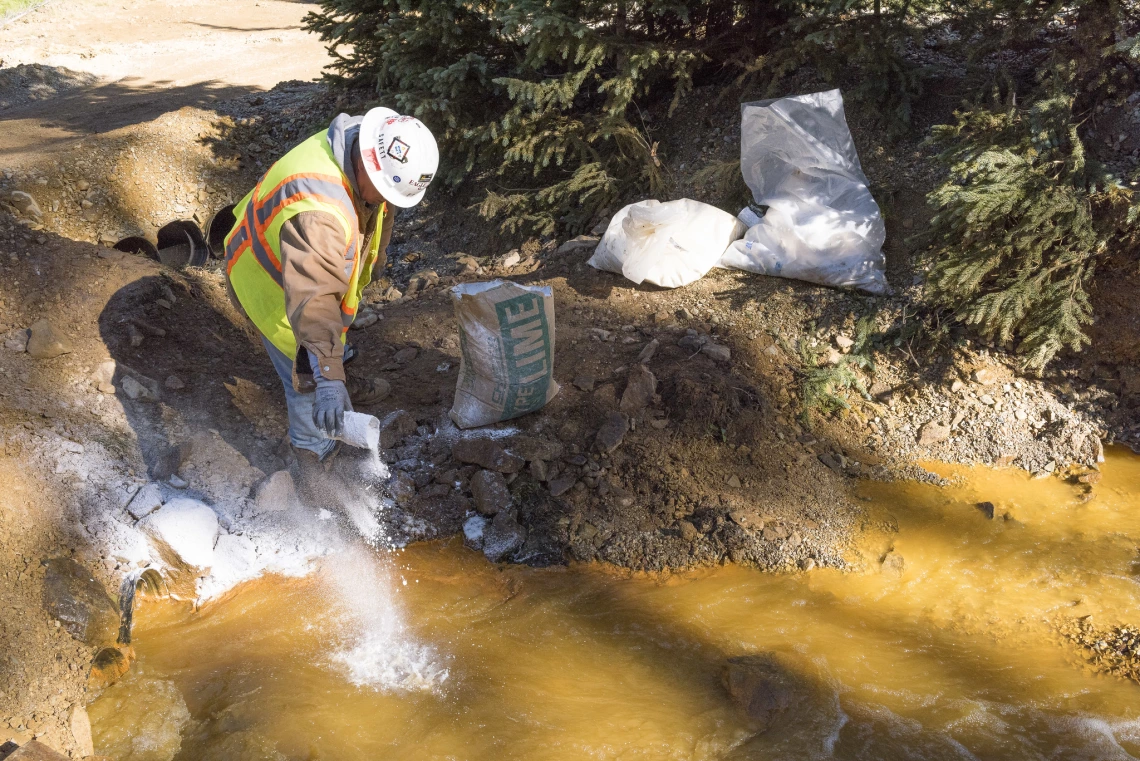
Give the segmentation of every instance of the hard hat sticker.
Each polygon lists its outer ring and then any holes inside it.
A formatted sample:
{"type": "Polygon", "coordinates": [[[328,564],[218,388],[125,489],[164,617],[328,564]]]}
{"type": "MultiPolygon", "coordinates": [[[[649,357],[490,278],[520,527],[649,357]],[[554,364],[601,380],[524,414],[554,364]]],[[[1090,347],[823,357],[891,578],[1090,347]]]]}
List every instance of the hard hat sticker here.
{"type": "Polygon", "coordinates": [[[425,173],[421,174],[418,181],[421,183],[430,183],[434,176],[434,173],[425,173]]]}
{"type": "Polygon", "coordinates": [[[393,139],[387,150],[387,155],[391,158],[401,163],[406,163],[408,159],[408,154],[410,147],[398,137],[393,139]]]}
{"type": "Polygon", "coordinates": [[[376,171],[382,171],[382,167],[376,150],[372,148],[368,148],[363,151],[363,155],[366,160],[370,162],[376,171]]]}

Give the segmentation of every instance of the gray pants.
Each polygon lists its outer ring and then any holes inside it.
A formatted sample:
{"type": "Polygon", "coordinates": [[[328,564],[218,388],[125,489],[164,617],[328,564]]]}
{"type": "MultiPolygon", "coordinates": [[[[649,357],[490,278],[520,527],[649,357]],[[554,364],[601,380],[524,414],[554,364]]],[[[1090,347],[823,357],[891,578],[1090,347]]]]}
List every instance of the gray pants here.
{"type": "Polygon", "coordinates": [[[313,421],[313,409],[315,393],[303,394],[296,391],[293,386],[292,379],[293,361],[273,345],[269,340],[262,336],[262,341],[283,384],[288,411],[290,440],[295,447],[311,451],[322,457],[336,445],[336,441],[328,438],[317,428],[313,421]]]}

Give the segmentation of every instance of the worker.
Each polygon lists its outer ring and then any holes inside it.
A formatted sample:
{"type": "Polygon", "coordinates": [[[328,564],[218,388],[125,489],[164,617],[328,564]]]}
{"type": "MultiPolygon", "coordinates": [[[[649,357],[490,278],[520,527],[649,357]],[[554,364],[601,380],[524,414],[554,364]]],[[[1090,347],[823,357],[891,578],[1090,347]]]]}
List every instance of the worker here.
{"type": "Polygon", "coordinates": [[[434,136],[420,120],[385,108],[373,108],[362,117],[337,116],[328,128],[300,143],[272,165],[250,193],[235,208],[236,224],[225,240],[227,282],[231,299],[256,327],[284,387],[288,409],[290,441],[303,475],[310,468],[328,468],[339,449],[345,411],[352,411],[352,403],[365,404],[376,401],[378,384],[345,371],[346,334],[373,273],[384,269],[395,209],[418,205],[437,171],[439,155],[434,136]]]}

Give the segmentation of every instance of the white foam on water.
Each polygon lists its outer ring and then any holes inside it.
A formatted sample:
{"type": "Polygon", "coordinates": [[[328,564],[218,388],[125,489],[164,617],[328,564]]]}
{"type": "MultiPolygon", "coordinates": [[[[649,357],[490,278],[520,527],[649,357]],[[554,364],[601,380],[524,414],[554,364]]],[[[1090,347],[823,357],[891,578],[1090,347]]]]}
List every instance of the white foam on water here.
{"type": "Polygon", "coordinates": [[[1046,718],[1047,723],[1053,728],[1061,731],[1072,744],[1064,749],[1065,757],[1080,761],[1130,761],[1135,758],[1120,743],[1121,739],[1128,741],[1136,730],[1136,720],[1115,721],[1097,715],[1070,715],[1046,718]]]}
{"type": "Polygon", "coordinates": [[[836,717],[835,722],[828,735],[824,738],[823,747],[825,753],[828,758],[834,757],[835,747],[839,739],[842,729],[849,723],[850,717],[843,711],[838,694],[834,697],[835,703],[836,717]]]}
{"type": "Polygon", "coordinates": [[[407,630],[394,591],[395,585],[384,559],[364,547],[354,546],[345,549],[325,564],[324,573],[339,609],[342,635],[330,655],[332,665],[342,671],[352,684],[381,691],[419,691],[440,692],[448,677],[448,669],[441,664],[442,658],[432,647],[418,643],[407,630]]]}

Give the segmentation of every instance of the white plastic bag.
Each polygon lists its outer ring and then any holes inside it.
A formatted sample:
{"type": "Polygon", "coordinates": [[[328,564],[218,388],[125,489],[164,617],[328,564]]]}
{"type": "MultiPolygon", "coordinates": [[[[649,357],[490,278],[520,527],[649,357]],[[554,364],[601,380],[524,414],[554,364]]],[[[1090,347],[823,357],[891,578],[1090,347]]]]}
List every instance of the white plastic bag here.
{"type": "Polygon", "coordinates": [[[612,218],[604,235],[588,263],[595,268],[621,274],[635,283],[648,282],[662,287],[673,288],[686,285],[702,277],[720,260],[727,246],[744,233],[746,226],[729,213],[707,204],[688,199],[680,199],[664,203],[648,200],[626,206],[612,218]]]}
{"type": "Polygon", "coordinates": [[[839,89],[818,93],[742,104],[741,169],[757,205],[769,207],[763,219],[727,249],[718,266],[840,287],[854,287],[875,295],[890,292],[885,275],[885,262],[881,249],[886,235],[880,211],[870,192],[844,114],[842,97],[839,89]]]}

